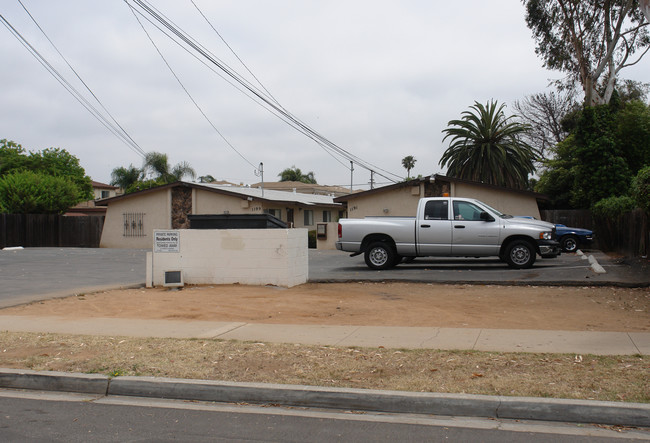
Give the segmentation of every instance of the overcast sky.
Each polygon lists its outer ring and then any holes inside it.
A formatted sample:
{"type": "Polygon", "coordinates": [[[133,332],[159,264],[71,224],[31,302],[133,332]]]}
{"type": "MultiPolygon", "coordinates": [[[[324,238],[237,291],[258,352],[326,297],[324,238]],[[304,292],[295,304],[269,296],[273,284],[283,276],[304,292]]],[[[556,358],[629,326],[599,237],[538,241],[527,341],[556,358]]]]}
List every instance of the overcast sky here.
{"type": "MultiPolygon", "coordinates": [[[[463,2],[400,0],[218,0],[194,0],[216,29],[261,82],[285,108],[333,142],[362,159],[402,177],[407,176],[400,159],[411,154],[418,160],[411,175],[444,173],[438,163],[444,150],[442,129],[476,101],[484,103],[492,99],[508,104],[507,113],[512,113],[514,100],[546,90],[550,79],[562,77],[559,73],[546,71],[534,51],[534,43],[524,21],[524,8],[518,0],[468,0],[463,2]]],[[[183,83],[216,128],[242,155],[236,154],[202,116],[165,65],[124,1],[23,0],[23,4],[107,109],[145,152],[156,151],[169,154],[171,164],[187,160],[198,174],[238,183],[258,183],[253,166],[264,163],[264,181],[277,181],[280,170],[295,165],[304,172],[313,171],[319,183],[350,186],[349,160],[335,159],[307,137],[297,132],[216,75],[145,22],[147,29],[183,83]]],[[[21,143],[28,151],[60,146],[76,156],[92,179],[108,183],[113,167],[142,164],[142,157],[109,132],[70,95],[4,27],[0,25],[0,89],[0,136],[21,143]]],[[[188,0],[151,1],[153,5],[235,70],[251,77],[188,0]]],[[[2,0],[0,14],[81,92],[90,97],[16,0],[2,0]]],[[[637,67],[623,71],[623,77],[641,81],[650,80],[650,59],[646,57],[637,67]]],[[[366,187],[371,173],[355,166],[354,187],[366,187]]],[[[388,181],[376,176],[378,184],[388,181]]]]}

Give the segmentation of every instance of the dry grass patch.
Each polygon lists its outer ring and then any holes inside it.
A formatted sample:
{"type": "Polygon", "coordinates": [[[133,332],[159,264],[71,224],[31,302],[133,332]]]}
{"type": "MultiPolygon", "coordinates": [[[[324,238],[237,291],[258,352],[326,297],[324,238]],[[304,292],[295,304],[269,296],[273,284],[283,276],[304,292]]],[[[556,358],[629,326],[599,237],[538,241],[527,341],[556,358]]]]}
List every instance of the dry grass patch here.
{"type": "Polygon", "coordinates": [[[587,355],[503,353],[464,351],[410,350],[378,348],[342,348],[326,346],[255,343],[201,339],[172,339],[109,337],[0,332],[0,367],[118,375],[132,375],[253,382],[413,391],[566,398],[638,402],[650,402],[650,357],[641,355],[608,357],[587,355]]]}

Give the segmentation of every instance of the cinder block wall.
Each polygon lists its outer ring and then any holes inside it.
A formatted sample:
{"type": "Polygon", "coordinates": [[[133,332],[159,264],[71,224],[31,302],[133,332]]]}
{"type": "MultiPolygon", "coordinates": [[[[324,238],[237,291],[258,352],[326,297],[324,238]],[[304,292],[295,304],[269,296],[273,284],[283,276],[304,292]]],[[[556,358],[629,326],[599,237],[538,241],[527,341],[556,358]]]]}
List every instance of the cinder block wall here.
{"type": "Polygon", "coordinates": [[[182,271],[184,284],[226,284],[273,285],[291,287],[308,282],[308,242],[306,229],[247,229],[225,230],[198,230],[178,230],[180,234],[180,245],[179,252],[153,252],[152,263],[153,286],[161,286],[164,282],[164,271],[182,271]]]}

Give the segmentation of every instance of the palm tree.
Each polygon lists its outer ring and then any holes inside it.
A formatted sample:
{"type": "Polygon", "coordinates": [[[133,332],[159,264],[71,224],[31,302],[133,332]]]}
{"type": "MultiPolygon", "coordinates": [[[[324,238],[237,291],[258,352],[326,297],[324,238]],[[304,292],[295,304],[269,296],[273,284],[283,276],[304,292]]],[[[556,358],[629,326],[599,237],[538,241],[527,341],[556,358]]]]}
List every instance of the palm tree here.
{"type": "Polygon", "coordinates": [[[538,152],[520,138],[529,129],[528,125],[509,121],[514,117],[506,117],[503,111],[504,105],[497,106],[496,101],[491,101],[485,106],[477,102],[467,111],[462,112],[462,120],[453,120],[448,123],[449,127],[442,131],[446,134],[442,141],[451,138],[450,146],[444,153],[439,163],[443,167],[448,165],[447,176],[519,189],[526,189],[529,174],[535,173],[534,161],[538,158],[538,152]]]}
{"type": "Polygon", "coordinates": [[[111,174],[111,185],[120,187],[121,189],[125,190],[134,183],[140,180],[144,175],[142,170],[133,166],[131,163],[128,167],[120,167],[114,168],[111,174]]]}
{"type": "Polygon", "coordinates": [[[407,156],[402,159],[402,165],[406,170],[407,168],[407,178],[410,179],[410,170],[413,169],[417,160],[412,156],[407,156]]]}
{"type": "Polygon", "coordinates": [[[282,179],[279,181],[296,181],[311,184],[317,184],[315,177],[313,172],[308,172],[307,174],[303,174],[301,170],[294,165],[290,168],[287,168],[277,175],[282,179]]]}
{"type": "Polygon", "coordinates": [[[205,176],[200,176],[198,177],[199,183],[212,183],[216,182],[216,179],[211,175],[209,174],[205,176]]]}
{"type": "Polygon", "coordinates": [[[186,162],[182,162],[177,164],[172,167],[169,163],[167,154],[155,152],[150,152],[145,155],[143,170],[146,173],[150,172],[154,175],[156,179],[159,179],[165,183],[170,183],[181,180],[185,175],[195,178],[196,174],[193,168],[186,162]]]}

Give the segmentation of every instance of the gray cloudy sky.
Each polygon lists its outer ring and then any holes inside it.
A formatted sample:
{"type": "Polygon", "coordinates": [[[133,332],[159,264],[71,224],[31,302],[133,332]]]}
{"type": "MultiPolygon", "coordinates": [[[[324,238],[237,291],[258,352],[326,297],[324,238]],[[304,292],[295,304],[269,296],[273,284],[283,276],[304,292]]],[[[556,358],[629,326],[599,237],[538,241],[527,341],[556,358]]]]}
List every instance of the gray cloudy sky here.
{"type": "MultiPolygon", "coordinates": [[[[545,71],[534,52],[534,43],[525,24],[523,6],[518,0],[469,0],[462,2],[399,0],[249,0],[221,1],[194,0],[227,42],[281,104],[324,136],[362,159],[404,177],[401,159],[412,154],[417,160],[413,175],[443,172],[437,162],[446,148],[441,131],[475,101],[505,101],[511,113],[513,101],[546,89],[550,79],[559,78],[560,73],[545,71]]],[[[221,180],[250,183],[259,181],[252,166],[235,153],[210,126],[178,85],[124,1],[23,0],[24,5],[100,100],[143,150],[168,153],[171,163],[188,161],[200,175],[210,174],[221,180]]],[[[0,137],[16,141],[31,151],[60,146],[75,155],[93,179],[108,183],[113,167],[142,164],[142,158],[104,128],[23,48],[4,26],[0,26],[0,89],[0,137]]],[[[254,166],[263,161],[266,181],[275,181],[280,170],[295,165],[305,172],[313,171],[319,183],[350,185],[349,161],[338,162],[316,144],[243,95],[147,24],[148,30],[184,84],[220,132],[254,166]]],[[[155,1],[150,3],[243,76],[245,70],[188,0],[155,1]]],[[[79,90],[83,89],[16,0],[2,0],[0,13],[79,90]]],[[[625,78],[643,81],[650,79],[650,63],[646,57],[640,65],[622,72],[625,78]]],[[[371,174],[356,166],[354,174],[355,187],[366,186],[371,174]]]]}

